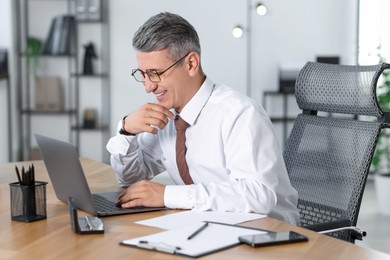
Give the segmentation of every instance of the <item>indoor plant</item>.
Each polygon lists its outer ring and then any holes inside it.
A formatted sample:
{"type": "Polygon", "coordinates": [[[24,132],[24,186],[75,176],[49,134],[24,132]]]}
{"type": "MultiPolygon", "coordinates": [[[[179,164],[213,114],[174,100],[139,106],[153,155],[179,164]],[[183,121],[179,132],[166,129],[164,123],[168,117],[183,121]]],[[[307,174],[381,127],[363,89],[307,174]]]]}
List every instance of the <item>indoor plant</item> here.
{"type": "Polygon", "coordinates": [[[28,37],[27,40],[25,55],[27,59],[27,68],[28,70],[32,69],[32,75],[36,75],[37,66],[38,66],[39,57],[41,53],[41,42],[38,38],[32,37],[28,37]]]}

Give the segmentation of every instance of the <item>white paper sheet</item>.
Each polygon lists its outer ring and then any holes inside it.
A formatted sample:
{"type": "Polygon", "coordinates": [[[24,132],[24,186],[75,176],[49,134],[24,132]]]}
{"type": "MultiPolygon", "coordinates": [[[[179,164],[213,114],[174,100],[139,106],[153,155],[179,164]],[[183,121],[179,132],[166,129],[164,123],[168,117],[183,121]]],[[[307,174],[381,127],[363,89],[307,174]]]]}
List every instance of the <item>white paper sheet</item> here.
{"type": "Polygon", "coordinates": [[[195,224],[201,225],[203,221],[208,221],[224,223],[229,224],[236,224],[252,220],[262,218],[267,216],[265,215],[250,213],[224,212],[220,212],[208,211],[204,212],[192,211],[190,210],[181,212],[144,220],[136,222],[138,224],[156,227],[164,229],[173,229],[190,225],[195,224]]]}

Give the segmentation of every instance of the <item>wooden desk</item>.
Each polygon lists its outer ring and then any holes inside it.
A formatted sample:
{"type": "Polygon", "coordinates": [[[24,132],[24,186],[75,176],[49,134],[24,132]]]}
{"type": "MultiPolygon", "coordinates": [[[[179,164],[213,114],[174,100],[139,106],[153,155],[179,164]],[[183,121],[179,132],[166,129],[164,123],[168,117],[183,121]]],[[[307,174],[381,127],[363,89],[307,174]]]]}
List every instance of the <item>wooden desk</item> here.
{"type": "MultiPolygon", "coordinates": [[[[0,259],[138,259],[177,259],[182,257],[122,246],[117,243],[123,240],[157,232],[161,229],[136,224],[133,222],[176,212],[175,210],[109,217],[103,218],[105,226],[105,233],[96,235],[78,235],[71,230],[69,218],[66,204],[57,200],[42,161],[34,161],[34,165],[37,173],[37,180],[50,182],[47,186],[47,219],[31,223],[26,223],[11,221],[10,214],[10,206],[9,183],[16,182],[15,165],[28,167],[32,162],[10,163],[0,164],[0,259]]],[[[269,218],[259,219],[242,224],[246,226],[257,227],[275,231],[293,230],[309,236],[309,242],[259,248],[254,249],[246,245],[242,245],[203,257],[202,259],[241,259],[315,259],[390,259],[390,256],[377,251],[367,249],[276,220],[269,218]]],[[[110,166],[87,159],[81,159],[83,167],[92,190],[93,191],[106,191],[118,188],[115,176],[110,166]]]]}

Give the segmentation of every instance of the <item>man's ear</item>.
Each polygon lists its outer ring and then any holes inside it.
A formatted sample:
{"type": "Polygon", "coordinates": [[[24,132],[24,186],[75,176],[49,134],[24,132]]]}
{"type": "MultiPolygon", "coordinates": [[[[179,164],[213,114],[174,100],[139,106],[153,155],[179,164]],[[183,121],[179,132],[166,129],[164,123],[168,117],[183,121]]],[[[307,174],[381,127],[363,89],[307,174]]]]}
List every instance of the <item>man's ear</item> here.
{"type": "Polygon", "coordinates": [[[187,66],[189,74],[192,76],[197,73],[199,72],[200,66],[200,59],[199,55],[195,52],[191,52],[189,53],[187,59],[188,59],[187,66]]]}

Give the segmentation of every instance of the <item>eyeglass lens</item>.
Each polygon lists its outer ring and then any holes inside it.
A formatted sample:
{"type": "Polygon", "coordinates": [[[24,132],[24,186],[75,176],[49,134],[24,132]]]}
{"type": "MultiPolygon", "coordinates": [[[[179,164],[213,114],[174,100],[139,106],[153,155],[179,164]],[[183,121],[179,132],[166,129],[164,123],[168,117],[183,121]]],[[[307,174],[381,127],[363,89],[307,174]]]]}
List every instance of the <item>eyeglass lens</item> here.
{"type": "Polygon", "coordinates": [[[145,75],[146,73],[150,81],[155,82],[159,82],[160,80],[160,78],[157,71],[155,70],[149,70],[145,72],[142,71],[138,69],[136,70],[134,70],[132,74],[135,79],[140,82],[144,82],[145,80],[145,75]]]}

